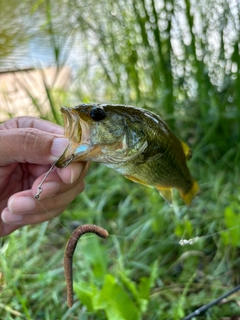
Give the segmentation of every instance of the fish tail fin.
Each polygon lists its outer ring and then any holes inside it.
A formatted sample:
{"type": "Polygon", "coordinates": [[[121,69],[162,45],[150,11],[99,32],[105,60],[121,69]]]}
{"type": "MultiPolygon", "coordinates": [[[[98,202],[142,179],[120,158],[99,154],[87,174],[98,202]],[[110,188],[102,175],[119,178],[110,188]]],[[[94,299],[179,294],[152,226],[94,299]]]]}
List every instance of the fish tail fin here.
{"type": "Polygon", "coordinates": [[[159,192],[160,194],[163,198],[163,199],[169,203],[169,205],[172,205],[172,189],[170,188],[164,188],[156,186],[156,188],[159,192]]]}
{"type": "Polygon", "coordinates": [[[199,191],[199,187],[196,181],[194,179],[193,181],[192,186],[190,190],[186,193],[180,193],[181,197],[185,203],[186,205],[190,205],[192,201],[192,199],[196,196],[199,191]]]}

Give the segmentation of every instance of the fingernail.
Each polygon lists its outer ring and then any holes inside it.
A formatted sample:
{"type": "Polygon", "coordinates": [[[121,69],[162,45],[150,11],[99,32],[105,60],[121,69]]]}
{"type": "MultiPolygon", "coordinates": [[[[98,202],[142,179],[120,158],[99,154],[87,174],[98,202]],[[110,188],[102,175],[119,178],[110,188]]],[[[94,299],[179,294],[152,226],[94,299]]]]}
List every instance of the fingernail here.
{"type": "Polygon", "coordinates": [[[52,181],[48,181],[50,182],[45,182],[44,185],[43,191],[41,195],[41,199],[53,196],[54,195],[58,192],[60,187],[59,183],[52,181]]]}
{"type": "Polygon", "coordinates": [[[1,217],[4,222],[8,224],[20,222],[23,218],[23,216],[22,215],[18,215],[11,213],[7,208],[2,212],[2,216],[1,217]]]}
{"type": "Polygon", "coordinates": [[[8,206],[9,209],[11,213],[19,213],[27,211],[31,211],[32,210],[36,207],[36,203],[34,199],[26,196],[27,197],[22,197],[14,198],[10,199],[8,206]]]}
{"type": "Polygon", "coordinates": [[[64,151],[67,147],[69,143],[69,140],[66,138],[55,138],[53,141],[51,149],[51,154],[55,159],[56,160],[62,155],[64,151]]]}

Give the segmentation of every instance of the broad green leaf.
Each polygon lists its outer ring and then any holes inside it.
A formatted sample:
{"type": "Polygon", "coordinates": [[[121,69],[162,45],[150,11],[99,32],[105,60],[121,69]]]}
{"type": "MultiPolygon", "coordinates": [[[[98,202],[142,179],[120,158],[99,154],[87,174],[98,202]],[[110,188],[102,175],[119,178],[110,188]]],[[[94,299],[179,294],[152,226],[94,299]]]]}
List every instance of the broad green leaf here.
{"type": "Polygon", "coordinates": [[[142,277],[138,286],[139,294],[140,292],[141,297],[145,299],[149,299],[150,291],[150,289],[154,286],[156,279],[158,275],[158,261],[155,261],[155,262],[151,268],[151,272],[150,277],[142,277]]]}
{"type": "Polygon", "coordinates": [[[99,290],[98,289],[94,284],[90,284],[82,281],[74,285],[74,291],[77,295],[78,298],[81,302],[83,304],[87,307],[88,311],[94,311],[92,300],[93,296],[97,295],[99,290]]]}
{"type": "Polygon", "coordinates": [[[137,284],[130,279],[122,272],[119,274],[123,284],[129,292],[134,300],[141,311],[141,312],[145,312],[147,308],[148,301],[147,300],[142,298],[140,292],[138,291],[137,284]]]}
{"type": "Polygon", "coordinates": [[[81,245],[81,249],[84,256],[84,259],[88,261],[88,262],[91,266],[92,271],[94,275],[94,280],[102,284],[107,269],[106,262],[107,264],[106,255],[106,250],[104,246],[100,243],[101,241],[96,235],[92,235],[84,238],[85,241],[82,241],[81,245]]]}
{"type": "MultiPolygon", "coordinates": [[[[224,213],[225,219],[224,219],[226,227],[228,228],[227,232],[228,234],[228,238],[229,244],[230,244],[235,247],[239,247],[240,245],[240,214],[234,212],[232,208],[230,207],[226,207],[224,213]]],[[[225,236],[224,238],[225,242],[227,239],[225,236]]]]}
{"type": "Polygon", "coordinates": [[[142,298],[148,299],[149,298],[149,294],[150,286],[151,281],[149,277],[142,277],[140,280],[140,282],[138,286],[139,291],[139,295],[140,294],[142,298]]]}
{"type": "Polygon", "coordinates": [[[97,295],[93,297],[93,305],[95,309],[103,309],[106,313],[109,320],[135,320],[140,319],[139,311],[137,307],[132,300],[129,295],[126,291],[117,281],[112,275],[108,274],[105,277],[104,285],[101,291],[97,295]]]}

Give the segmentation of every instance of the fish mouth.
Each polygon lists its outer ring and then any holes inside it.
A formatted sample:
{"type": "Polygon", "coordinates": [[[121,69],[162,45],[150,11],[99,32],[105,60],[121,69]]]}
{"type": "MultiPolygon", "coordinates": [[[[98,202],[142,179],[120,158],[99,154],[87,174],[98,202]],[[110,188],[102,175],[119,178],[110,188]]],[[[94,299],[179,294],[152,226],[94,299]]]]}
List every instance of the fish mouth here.
{"type": "Polygon", "coordinates": [[[82,119],[76,109],[73,108],[61,107],[61,111],[63,116],[64,124],[64,128],[65,132],[64,133],[67,138],[69,138],[69,144],[62,155],[58,160],[54,166],[61,168],[68,166],[72,161],[83,160],[84,160],[84,154],[91,148],[90,133],[90,128],[88,123],[82,119]]]}

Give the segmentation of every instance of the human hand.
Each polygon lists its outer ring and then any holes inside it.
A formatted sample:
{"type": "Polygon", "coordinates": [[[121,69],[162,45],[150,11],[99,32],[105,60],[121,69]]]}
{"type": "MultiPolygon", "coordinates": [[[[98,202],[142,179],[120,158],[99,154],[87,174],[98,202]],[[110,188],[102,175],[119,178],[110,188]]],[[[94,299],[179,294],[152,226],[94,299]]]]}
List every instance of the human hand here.
{"type": "Polygon", "coordinates": [[[22,226],[46,221],[62,213],[70,202],[84,189],[84,179],[87,169],[87,163],[73,163],[64,169],[55,168],[50,172],[43,185],[43,189],[39,202],[34,198],[37,192],[37,189],[50,165],[58,159],[68,145],[68,139],[63,136],[63,128],[53,123],[36,118],[30,117],[20,117],[9,120],[0,125],[0,211],[1,215],[0,222],[0,237],[5,236],[22,226]]]}

